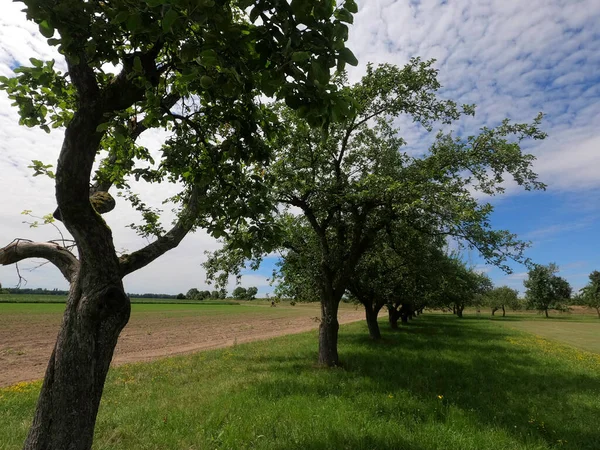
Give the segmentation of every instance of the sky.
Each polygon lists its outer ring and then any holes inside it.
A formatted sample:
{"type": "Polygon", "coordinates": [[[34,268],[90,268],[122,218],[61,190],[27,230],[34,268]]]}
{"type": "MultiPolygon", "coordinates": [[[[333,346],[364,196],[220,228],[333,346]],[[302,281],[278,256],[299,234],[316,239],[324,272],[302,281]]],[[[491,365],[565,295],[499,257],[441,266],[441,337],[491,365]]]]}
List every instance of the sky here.
{"type": "MultiPolygon", "coordinates": [[[[558,263],[562,275],[577,289],[585,285],[589,272],[600,269],[600,29],[600,2],[596,0],[358,0],[359,11],[355,16],[348,44],[359,60],[359,66],[350,70],[350,81],[358,81],[368,62],[403,65],[412,57],[435,58],[442,86],[441,96],[462,103],[477,104],[477,115],[453,126],[456,133],[469,133],[483,126],[494,127],[505,117],[518,122],[531,121],[541,110],[545,115],[543,126],[549,138],[524,146],[537,157],[534,168],[548,188],[543,192],[526,192],[509,185],[505,195],[488,199],[496,207],[492,217],[493,228],[507,229],[532,243],[526,255],[538,264],[558,263]]],[[[54,165],[60,149],[63,131],[55,130],[49,135],[40,130],[19,127],[17,114],[4,92],[0,92],[0,246],[18,237],[39,240],[55,239],[58,233],[51,227],[30,228],[24,221],[35,220],[20,214],[26,209],[39,216],[52,212],[55,207],[53,180],[43,177],[33,177],[28,165],[35,159],[54,165]]],[[[194,287],[209,290],[201,264],[205,259],[204,252],[217,249],[220,244],[200,230],[184,239],[181,245],[145,268],[126,277],[124,281],[127,292],[180,293],[194,287]]],[[[39,33],[35,24],[26,21],[22,4],[0,0],[0,75],[11,76],[14,67],[29,64],[28,58],[57,59],[56,67],[65,67],[60,56],[39,33]]],[[[113,231],[117,250],[132,251],[147,243],[126,226],[137,218],[122,201],[114,211],[104,216],[113,231]]],[[[67,288],[67,283],[53,266],[22,262],[19,267],[28,287],[67,288]]],[[[513,274],[507,274],[485,264],[474,251],[464,253],[467,261],[490,276],[496,285],[507,285],[522,291],[527,268],[513,264],[513,274]]],[[[268,281],[276,258],[268,258],[258,272],[247,272],[242,279],[242,286],[258,286],[260,296],[273,291],[268,281]]],[[[427,139],[424,132],[409,122],[400,120],[400,133],[408,142],[407,150],[418,149],[427,139]]],[[[143,199],[165,198],[173,187],[143,185],[138,189],[143,199]]],[[[12,288],[19,281],[14,266],[0,267],[0,284],[12,288]]],[[[155,149],[160,146],[160,132],[144,136],[143,144],[155,149]]],[[[167,210],[164,217],[167,222],[172,218],[167,210]]]]}

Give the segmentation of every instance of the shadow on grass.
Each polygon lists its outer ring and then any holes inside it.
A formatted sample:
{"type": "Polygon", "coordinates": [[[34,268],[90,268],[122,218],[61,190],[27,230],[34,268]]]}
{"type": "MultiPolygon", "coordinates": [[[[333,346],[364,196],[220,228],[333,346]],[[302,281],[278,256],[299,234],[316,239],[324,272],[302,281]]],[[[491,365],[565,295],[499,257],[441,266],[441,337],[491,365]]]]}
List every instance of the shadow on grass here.
{"type": "MultiPolygon", "coordinates": [[[[535,439],[545,442],[548,448],[600,449],[600,377],[562,361],[541,358],[534,348],[523,345],[512,345],[506,338],[520,335],[475,319],[462,320],[446,316],[422,316],[392,333],[382,322],[383,340],[373,342],[365,333],[340,333],[340,356],[344,366],[330,371],[313,367],[316,378],[285,376],[286,385],[282,386],[271,380],[252,385],[260,396],[267,396],[272,400],[301,393],[321,398],[331,396],[355,396],[360,404],[360,393],[350,391],[344,386],[367,386],[368,394],[380,398],[394,391],[411,400],[390,413],[403,420],[420,404],[420,420],[447,421],[448,417],[437,417],[436,398],[448,407],[457,408],[479,427],[493,429],[501,428],[513,438],[526,444],[535,439]]],[[[307,371],[305,355],[278,358],[270,355],[268,361],[290,375],[307,371]]],[[[404,448],[400,443],[392,447],[381,442],[373,444],[372,448],[404,448]]],[[[305,448],[321,448],[317,442],[307,442],[305,448]]],[[[355,448],[371,448],[362,444],[355,448]]],[[[262,370],[258,364],[253,370],[262,370]]]]}

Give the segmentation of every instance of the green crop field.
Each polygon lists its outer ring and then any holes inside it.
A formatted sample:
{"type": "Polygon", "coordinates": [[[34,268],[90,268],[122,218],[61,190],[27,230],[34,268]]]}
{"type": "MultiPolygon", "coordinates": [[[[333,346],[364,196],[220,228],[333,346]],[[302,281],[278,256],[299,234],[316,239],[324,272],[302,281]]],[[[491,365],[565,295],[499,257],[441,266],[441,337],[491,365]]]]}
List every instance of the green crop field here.
{"type": "MultiPolygon", "coordinates": [[[[316,367],[316,331],[146,363],[128,365],[111,370],[99,414],[94,449],[321,449],[409,449],[413,450],[550,449],[597,450],[600,437],[600,356],[507,327],[496,320],[461,320],[449,315],[425,314],[394,334],[382,321],[383,341],[374,343],[368,339],[364,322],[340,327],[340,355],[344,366],[333,370],[316,367]]],[[[39,386],[38,382],[19,384],[0,390],[0,450],[19,449],[30,422],[39,386]]]]}

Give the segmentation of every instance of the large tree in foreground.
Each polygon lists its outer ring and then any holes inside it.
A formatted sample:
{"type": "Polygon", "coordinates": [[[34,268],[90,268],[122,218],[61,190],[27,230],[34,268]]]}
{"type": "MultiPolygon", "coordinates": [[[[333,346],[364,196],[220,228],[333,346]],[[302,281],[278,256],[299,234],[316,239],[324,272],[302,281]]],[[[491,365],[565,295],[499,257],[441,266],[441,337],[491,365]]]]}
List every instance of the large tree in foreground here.
{"type": "Polygon", "coordinates": [[[571,296],[572,290],[567,280],[557,275],[559,269],[556,264],[551,263],[547,265],[534,265],[528,272],[528,277],[523,283],[526,289],[526,298],[529,306],[545,313],[545,317],[549,317],[548,310],[561,308],[563,304],[569,300],[571,296]]]}
{"type": "MultiPolygon", "coordinates": [[[[57,209],[55,215],[73,236],[78,256],[56,243],[40,243],[19,239],[0,250],[0,264],[11,264],[30,257],[44,258],[55,264],[71,285],[63,322],[50,360],[25,449],[89,449],[106,376],[120,331],[130,318],[130,303],[123,289],[122,278],[143,267],[177,245],[195,227],[202,226],[217,236],[229,227],[249,222],[260,227],[259,216],[269,209],[263,200],[265,192],[260,166],[269,159],[269,147],[275,116],[259,102],[266,95],[284,99],[293,107],[304,105],[303,112],[312,125],[327,124],[333,107],[345,104],[329,81],[331,68],[356,61],[344,44],[356,4],[350,0],[336,8],[334,1],[306,2],[271,0],[145,0],[135,1],[25,0],[27,18],[37,23],[41,34],[64,55],[67,71],[61,74],[54,62],[31,59],[31,66],[17,68],[15,78],[0,78],[0,85],[19,109],[21,124],[49,129],[64,127],[65,135],[55,172],[57,209]],[[126,191],[125,196],[145,219],[135,228],[153,242],[135,252],[117,257],[111,230],[100,215],[111,210],[116,202],[108,192],[114,186],[126,191]],[[170,200],[180,208],[174,226],[166,232],[161,225],[159,214],[130,189],[130,183],[141,178],[148,182],[175,182],[182,190],[170,200]],[[171,132],[156,163],[147,150],[136,143],[137,138],[152,127],[171,132]]],[[[34,170],[54,176],[47,166],[37,160],[34,170]]]]}

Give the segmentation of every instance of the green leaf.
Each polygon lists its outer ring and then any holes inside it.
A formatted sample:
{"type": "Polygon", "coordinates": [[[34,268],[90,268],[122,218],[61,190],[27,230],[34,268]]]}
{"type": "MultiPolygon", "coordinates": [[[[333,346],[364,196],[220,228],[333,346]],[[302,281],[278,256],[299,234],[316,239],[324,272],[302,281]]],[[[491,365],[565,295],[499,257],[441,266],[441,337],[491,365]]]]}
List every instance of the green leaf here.
{"type": "Polygon", "coordinates": [[[142,25],[142,19],[140,15],[138,14],[132,14],[127,20],[126,25],[128,30],[134,32],[140,29],[142,25]]]}
{"type": "Polygon", "coordinates": [[[128,18],[129,16],[129,12],[127,11],[120,11],[114,18],[112,22],[117,23],[121,23],[125,22],[128,18]]]}
{"type": "Polygon", "coordinates": [[[40,60],[35,58],[29,58],[29,60],[33,66],[40,68],[43,66],[43,61],[40,60]]]}
{"type": "Polygon", "coordinates": [[[133,67],[135,71],[140,73],[143,72],[143,68],[141,60],[139,56],[135,56],[133,62],[133,67]]]}
{"type": "Polygon", "coordinates": [[[343,61],[353,66],[357,66],[358,65],[358,61],[357,59],[351,50],[347,48],[344,48],[340,50],[339,54],[339,58],[343,61]]]}
{"type": "Polygon", "coordinates": [[[107,130],[110,126],[110,122],[106,122],[97,126],[96,131],[97,132],[103,132],[107,130]]]}
{"type": "Polygon", "coordinates": [[[352,13],[357,13],[358,11],[358,6],[355,0],[346,0],[345,4],[344,5],[345,9],[352,13]]]}
{"type": "Polygon", "coordinates": [[[47,38],[51,38],[54,34],[54,28],[45,20],[43,20],[43,21],[39,23],[39,28],[40,32],[43,36],[47,38]]]}
{"type": "Polygon", "coordinates": [[[201,86],[205,89],[207,89],[213,86],[214,83],[212,78],[210,76],[204,75],[203,75],[200,80],[200,82],[201,86]]]}
{"type": "Polygon", "coordinates": [[[179,17],[179,15],[174,9],[170,8],[165,14],[162,23],[162,27],[165,32],[170,32],[175,22],[179,17]]]}
{"type": "Polygon", "coordinates": [[[304,52],[296,52],[292,53],[291,57],[292,61],[297,62],[303,62],[309,60],[311,56],[312,55],[308,52],[302,51],[304,52]]]}
{"type": "Polygon", "coordinates": [[[351,12],[344,8],[341,8],[336,11],[334,15],[338,20],[352,24],[353,22],[353,16],[351,12]]]}

